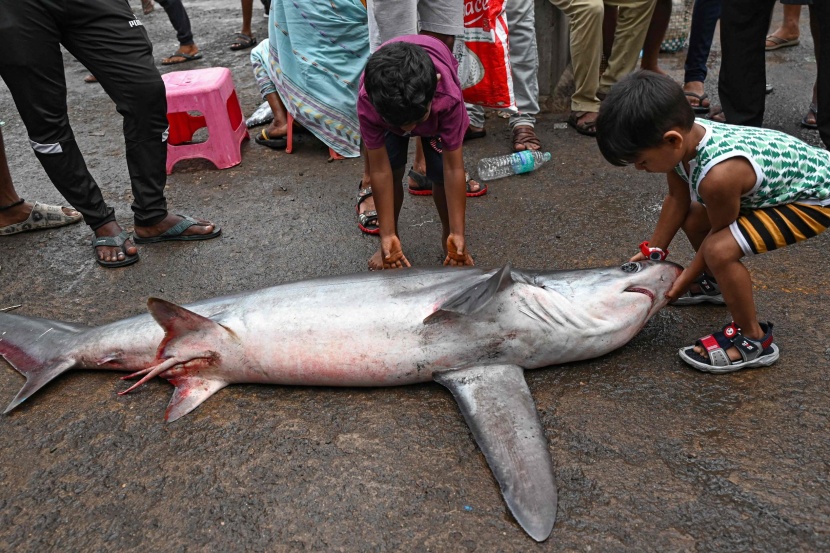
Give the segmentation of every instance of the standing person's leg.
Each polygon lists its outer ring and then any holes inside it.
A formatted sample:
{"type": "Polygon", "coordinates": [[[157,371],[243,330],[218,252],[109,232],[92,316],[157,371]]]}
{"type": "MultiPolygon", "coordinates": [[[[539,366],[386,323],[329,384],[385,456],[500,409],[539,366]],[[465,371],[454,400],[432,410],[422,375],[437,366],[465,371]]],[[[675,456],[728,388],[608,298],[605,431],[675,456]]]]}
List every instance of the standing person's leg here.
{"type": "Polygon", "coordinates": [[[123,116],[126,157],[134,199],[132,209],[134,213],[136,242],[158,241],[159,235],[170,230],[163,239],[191,240],[211,238],[219,235],[220,231],[210,222],[190,220],[168,213],[164,191],[166,181],[167,135],[166,96],[164,84],[158,71],[153,64],[151,43],[143,26],[129,23],[136,20],[126,5],[105,0],[87,0],[73,3],[71,17],[61,29],[63,44],[71,53],[97,76],[104,89],[114,102],[117,110],[123,116]],[[119,64],[112,64],[113,54],[118,54],[119,64]]]}
{"type": "Polygon", "coordinates": [[[242,24],[240,32],[236,33],[235,37],[230,46],[230,50],[240,50],[250,48],[256,45],[257,41],[253,33],[251,27],[253,6],[253,0],[241,0],[242,24]]]}
{"type": "Polygon", "coordinates": [[[720,27],[720,36],[722,51],[722,59],[718,85],[719,95],[726,121],[732,124],[762,127],[765,107],[766,65],[764,39],[769,27],[775,0],[726,0],[722,7],[720,27]]]}
{"type": "Polygon", "coordinates": [[[571,117],[569,121],[580,133],[595,135],[595,124],[600,104],[597,94],[599,82],[600,62],[603,45],[602,32],[603,28],[604,6],[602,0],[550,0],[552,4],[564,12],[569,18],[571,61],[574,75],[575,91],[571,98],[571,117]]]}
{"type": "Polygon", "coordinates": [[[472,104],[465,104],[470,123],[465,134],[465,140],[480,138],[486,136],[485,123],[485,114],[484,109],[480,106],[472,104]]]}
{"type": "Polygon", "coordinates": [[[817,73],[816,87],[815,91],[818,110],[816,118],[820,136],[826,148],[830,149],[830,5],[823,1],[819,1],[810,6],[811,27],[814,18],[816,22],[813,33],[813,38],[816,43],[817,73]]]}
{"type": "Polygon", "coordinates": [[[659,68],[658,59],[661,45],[663,41],[670,21],[672,9],[672,0],[657,0],[645,38],[643,46],[643,56],[641,62],[641,69],[653,71],[662,74],[666,74],[659,68]]]}
{"type": "Polygon", "coordinates": [[[255,139],[256,143],[275,149],[284,149],[287,145],[286,137],[288,132],[288,116],[287,111],[267,70],[270,62],[270,47],[269,40],[265,39],[251,51],[250,58],[255,79],[259,87],[262,98],[267,101],[273,115],[273,120],[255,139]]]}
{"type": "Polygon", "coordinates": [[[539,114],[538,55],[535,28],[535,0],[512,0],[506,4],[506,14],[509,36],[509,54],[512,68],[513,86],[518,113],[511,116],[509,122],[512,133],[513,147],[514,151],[529,150],[537,150],[541,148],[541,144],[534,130],[536,120],[535,115],[539,114]]]}
{"type": "Polygon", "coordinates": [[[0,131],[0,235],[8,235],[31,230],[57,227],[82,221],[82,217],[80,213],[70,208],[27,202],[19,197],[14,187],[8,165],[3,138],[2,131],[0,131]]]}
{"type": "Polygon", "coordinates": [[[601,99],[607,93],[611,86],[636,68],[655,5],[655,0],[609,0],[606,4],[619,6],[619,12],[613,47],[606,71],[601,75],[598,93],[601,99]]]}
{"type": "Polygon", "coordinates": [[[94,230],[114,220],[114,212],[105,202],[98,186],[89,172],[76,142],[68,120],[63,60],[58,39],[62,33],[57,21],[64,15],[50,12],[39,3],[28,1],[9,1],[1,3],[4,15],[0,20],[0,75],[8,87],[25,126],[35,154],[51,181],[67,201],[84,216],[85,222],[94,230]]]}
{"type": "Polygon", "coordinates": [[[399,36],[417,34],[418,30],[417,0],[368,0],[367,5],[370,39],[370,53],[376,51],[382,43],[399,36]]]}
{"type": "Polygon", "coordinates": [[[178,40],[180,45],[176,52],[168,58],[161,59],[162,65],[169,65],[191,61],[198,59],[202,57],[194,41],[189,18],[187,13],[181,0],[158,0],[167,14],[172,26],[176,31],[178,40]]]}
{"type": "Polygon", "coordinates": [[[800,30],[800,18],[802,5],[783,4],[783,19],[780,27],[766,37],[765,46],[765,50],[773,50],[785,47],[795,46],[799,44],[800,30]]]}
{"type": "Polygon", "coordinates": [[[418,0],[417,10],[419,29],[419,33],[430,35],[443,41],[452,52],[455,36],[464,34],[464,2],[460,0],[418,0]]]}
{"type": "Polygon", "coordinates": [[[708,73],[707,65],[715,30],[721,11],[721,0],[696,0],[692,12],[691,27],[685,64],[684,85],[683,89],[696,113],[705,113],[709,111],[710,103],[706,94],[704,83],[708,73]]]}

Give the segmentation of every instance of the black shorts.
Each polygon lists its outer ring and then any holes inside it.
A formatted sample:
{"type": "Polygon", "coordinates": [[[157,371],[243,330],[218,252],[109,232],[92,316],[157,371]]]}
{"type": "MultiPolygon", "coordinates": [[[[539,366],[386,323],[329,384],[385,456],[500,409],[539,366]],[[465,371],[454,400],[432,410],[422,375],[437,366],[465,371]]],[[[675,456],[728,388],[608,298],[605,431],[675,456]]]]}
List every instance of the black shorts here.
{"type": "MultiPolygon", "coordinates": [[[[426,176],[435,183],[440,184],[444,184],[443,162],[440,138],[430,137],[413,137],[420,138],[425,156],[426,164],[426,176]]],[[[387,131],[385,142],[391,168],[394,171],[405,167],[407,162],[409,139],[412,137],[406,136],[400,136],[387,131]]]]}
{"type": "Polygon", "coordinates": [[[746,255],[768,252],[818,235],[830,226],[830,206],[793,203],[767,208],[742,211],[738,219],[730,225],[731,232],[746,255]]]}

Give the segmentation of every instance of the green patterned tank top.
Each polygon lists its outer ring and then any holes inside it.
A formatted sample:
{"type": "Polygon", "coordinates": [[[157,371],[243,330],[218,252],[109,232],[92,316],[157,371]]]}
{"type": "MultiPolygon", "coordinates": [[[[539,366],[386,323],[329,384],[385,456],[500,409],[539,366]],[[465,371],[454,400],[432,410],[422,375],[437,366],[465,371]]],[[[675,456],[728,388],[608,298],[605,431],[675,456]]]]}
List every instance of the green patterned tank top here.
{"type": "Polygon", "coordinates": [[[756,209],[797,202],[809,204],[830,205],[830,152],[813,147],[798,139],[782,132],[768,129],[732,125],[697,119],[696,123],[706,129],[705,135],[697,148],[696,157],[689,162],[690,174],[686,174],[682,161],[675,169],[678,175],[689,184],[693,199],[703,203],[698,193],[700,183],[714,165],[733,157],[744,157],[750,162],[756,173],[756,183],[752,189],[741,197],[741,209],[756,209]]]}

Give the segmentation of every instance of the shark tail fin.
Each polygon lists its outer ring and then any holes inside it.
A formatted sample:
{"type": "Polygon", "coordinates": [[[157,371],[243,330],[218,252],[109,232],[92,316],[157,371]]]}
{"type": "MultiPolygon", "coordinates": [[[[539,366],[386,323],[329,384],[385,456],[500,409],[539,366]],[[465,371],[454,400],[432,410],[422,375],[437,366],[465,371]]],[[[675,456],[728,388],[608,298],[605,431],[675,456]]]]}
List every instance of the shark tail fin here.
{"type": "Polygon", "coordinates": [[[26,382],[3,413],[8,413],[56,377],[76,365],[69,342],[77,335],[87,331],[88,327],[44,319],[40,319],[4,313],[0,313],[0,354],[19,372],[26,378],[26,382]]]}

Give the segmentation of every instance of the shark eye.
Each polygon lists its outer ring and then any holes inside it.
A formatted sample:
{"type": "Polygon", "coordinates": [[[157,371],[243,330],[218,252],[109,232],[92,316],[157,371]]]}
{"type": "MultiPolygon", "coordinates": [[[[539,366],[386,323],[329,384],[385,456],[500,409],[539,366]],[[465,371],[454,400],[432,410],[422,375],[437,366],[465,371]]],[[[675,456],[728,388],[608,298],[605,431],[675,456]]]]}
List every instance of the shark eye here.
{"type": "Polygon", "coordinates": [[[641,271],[641,265],[636,262],[627,262],[621,266],[621,270],[628,273],[635,273],[641,271]]]}

